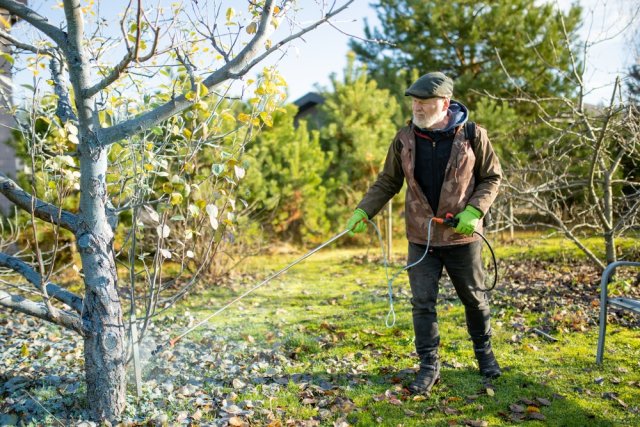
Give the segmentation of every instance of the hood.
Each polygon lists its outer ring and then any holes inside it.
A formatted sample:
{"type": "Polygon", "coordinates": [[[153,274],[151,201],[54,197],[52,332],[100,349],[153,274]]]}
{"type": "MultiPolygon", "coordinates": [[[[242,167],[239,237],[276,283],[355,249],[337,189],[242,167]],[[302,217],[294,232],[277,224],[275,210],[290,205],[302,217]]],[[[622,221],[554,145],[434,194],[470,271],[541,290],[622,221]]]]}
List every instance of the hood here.
{"type": "Polygon", "coordinates": [[[454,100],[450,100],[449,112],[450,120],[448,125],[443,129],[437,130],[440,132],[446,132],[451,130],[456,127],[463,125],[467,121],[468,115],[468,110],[466,106],[459,102],[454,100]]]}

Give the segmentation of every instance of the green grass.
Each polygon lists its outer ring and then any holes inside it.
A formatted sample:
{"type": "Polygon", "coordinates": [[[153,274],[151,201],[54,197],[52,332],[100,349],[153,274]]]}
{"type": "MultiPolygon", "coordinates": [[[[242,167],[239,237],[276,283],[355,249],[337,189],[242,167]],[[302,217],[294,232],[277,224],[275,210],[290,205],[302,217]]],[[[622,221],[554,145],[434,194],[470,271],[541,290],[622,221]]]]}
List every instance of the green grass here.
{"type": "MultiPolygon", "coordinates": [[[[595,366],[597,331],[557,334],[558,342],[550,343],[535,335],[524,335],[518,342],[513,342],[512,316],[521,315],[535,325],[535,317],[529,313],[505,313],[494,321],[494,348],[506,373],[493,382],[494,395],[490,395],[478,374],[464,323],[463,307],[456,301],[439,301],[439,314],[443,360],[442,381],[427,399],[417,401],[400,393],[401,382],[407,383],[412,377],[397,377],[398,372],[416,365],[406,273],[395,281],[397,322],[393,328],[384,326],[388,307],[384,270],[380,264],[354,261],[354,256],[364,255],[368,249],[325,249],[230,307],[223,315],[211,319],[210,325],[223,331],[234,331],[237,339],[250,339],[256,347],[279,341],[295,359],[288,374],[310,374],[315,381],[327,380],[340,386],[335,395],[350,400],[356,405],[345,417],[351,425],[428,426],[464,425],[465,420],[486,420],[490,426],[513,425],[509,404],[522,404],[523,399],[547,398],[552,405],[539,408],[547,421],[526,421],[527,425],[582,426],[638,425],[640,400],[640,340],[637,330],[609,325],[604,366],[595,366]],[[398,406],[381,397],[386,392],[402,397],[398,406]],[[619,401],[606,397],[613,392],[619,401]]],[[[233,288],[211,288],[174,309],[175,315],[187,309],[198,319],[204,317],[296,258],[298,255],[249,258],[241,267],[244,272],[256,275],[256,281],[247,280],[233,288]]],[[[287,419],[302,420],[318,416],[318,407],[302,404],[299,385],[291,383],[270,400],[270,405],[281,410],[276,415],[284,424],[287,419]]],[[[553,239],[544,239],[540,249],[527,238],[523,244],[496,245],[499,257],[535,257],[543,253],[556,259],[568,248],[553,239]]],[[[330,426],[342,414],[337,410],[321,424],[330,426]]],[[[239,394],[239,399],[265,399],[255,394],[239,394]]],[[[399,261],[406,252],[405,244],[396,248],[399,261]]],[[[188,339],[198,342],[200,335],[196,330],[188,339]]],[[[633,248],[637,243],[623,242],[633,248]]]]}

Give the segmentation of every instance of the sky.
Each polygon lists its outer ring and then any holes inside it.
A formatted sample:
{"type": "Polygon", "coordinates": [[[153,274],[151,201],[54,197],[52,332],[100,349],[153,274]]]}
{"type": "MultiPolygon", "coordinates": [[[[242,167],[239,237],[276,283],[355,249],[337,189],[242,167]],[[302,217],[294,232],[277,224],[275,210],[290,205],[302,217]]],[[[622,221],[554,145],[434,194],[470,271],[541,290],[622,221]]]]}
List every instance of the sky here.
{"type": "MultiPolygon", "coordinates": [[[[351,37],[362,37],[366,19],[374,27],[377,21],[375,10],[370,6],[371,0],[355,0],[351,6],[332,20],[333,26],[325,24],[305,35],[302,39],[292,42],[284,55],[274,54],[266,63],[271,64],[277,61],[279,70],[288,83],[289,101],[293,101],[310,91],[314,91],[317,84],[328,88],[330,82],[329,76],[336,72],[340,77],[346,64],[349,41],[351,37]]],[[[629,29],[625,27],[630,18],[629,11],[633,8],[634,0],[580,0],[585,9],[586,22],[581,33],[583,38],[597,43],[590,47],[586,72],[586,85],[589,90],[585,101],[594,104],[606,103],[611,95],[612,84],[617,74],[624,74],[632,60],[632,50],[627,46],[629,29]]],[[[298,10],[297,17],[302,25],[310,23],[319,16],[318,4],[323,2],[331,4],[334,0],[297,0],[298,10]]],[[[50,18],[53,23],[61,19],[61,10],[52,7],[58,0],[38,0],[30,3],[42,14],[50,18]]],[[[112,0],[108,3],[102,1],[103,9],[122,10],[128,0],[112,0]]],[[[221,1],[225,6],[232,5],[239,10],[246,10],[247,0],[221,1]]],[[[571,4],[571,0],[556,0],[556,6],[565,9],[571,4]]],[[[142,4],[152,4],[153,0],[144,0],[142,4]]],[[[168,3],[176,0],[165,0],[168,3]]],[[[344,2],[338,0],[337,5],[344,2]]]]}
{"type": "MultiPolygon", "coordinates": [[[[587,59],[586,78],[586,85],[589,91],[585,99],[588,103],[597,104],[606,103],[610,98],[616,75],[624,75],[633,58],[632,52],[625,37],[631,31],[626,27],[630,17],[629,11],[633,8],[634,0],[580,0],[584,8],[585,24],[581,32],[583,39],[589,39],[594,44],[590,47],[587,59]]],[[[302,42],[293,43],[297,49],[290,49],[288,56],[281,61],[280,71],[289,85],[289,99],[294,100],[314,89],[315,84],[330,85],[329,74],[334,73],[341,75],[346,63],[349,37],[326,25],[316,30],[302,42]]],[[[371,0],[355,0],[352,6],[336,18],[337,24],[342,31],[357,37],[363,37],[364,19],[368,20],[370,26],[378,22],[374,9],[370,6],[371,0]]],[[[571,0],[560,0],[555,2],[558,7],[564,10],[570,6],[571,0]]]]}

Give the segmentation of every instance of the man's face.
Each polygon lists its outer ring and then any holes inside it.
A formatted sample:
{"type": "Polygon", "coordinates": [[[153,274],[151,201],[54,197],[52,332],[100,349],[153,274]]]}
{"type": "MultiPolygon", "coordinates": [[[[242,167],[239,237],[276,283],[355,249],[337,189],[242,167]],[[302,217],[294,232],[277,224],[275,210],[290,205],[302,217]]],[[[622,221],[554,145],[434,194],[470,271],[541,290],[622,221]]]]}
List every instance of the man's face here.
{"type": "Polygon", "coordinates": [[[412,98],[413,123],[420,128],[426,129],[431,128],[445,119],[449,105],[449,100],[445,98],[432,98],[426,99],[412,98]]]}

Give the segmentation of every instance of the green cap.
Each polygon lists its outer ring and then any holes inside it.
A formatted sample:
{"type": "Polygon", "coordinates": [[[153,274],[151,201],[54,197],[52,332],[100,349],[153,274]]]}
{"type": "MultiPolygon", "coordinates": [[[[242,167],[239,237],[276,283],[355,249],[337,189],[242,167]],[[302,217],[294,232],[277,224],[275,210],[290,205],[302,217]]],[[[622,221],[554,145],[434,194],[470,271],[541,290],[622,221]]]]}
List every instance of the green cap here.
{"type": "Polygon", "coordinates": [[[450,98],[453,96],[453,80],[445,75],[441,72],[431,72],[422,76],[411,85],[405,92],[405,96],[411,96],[416,98],[425,99],[437,97],[450,98]]]}

